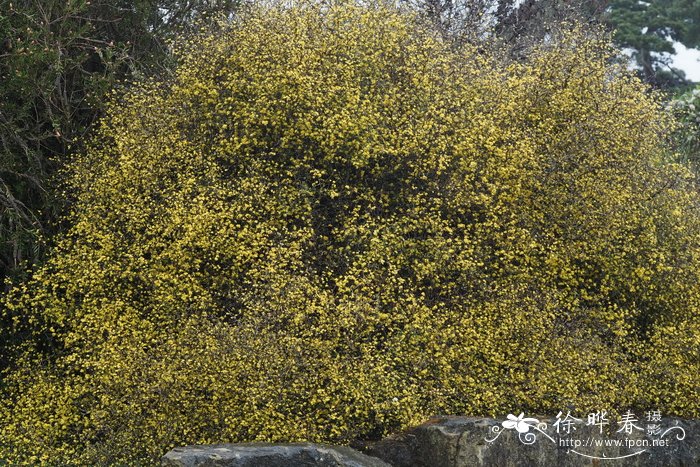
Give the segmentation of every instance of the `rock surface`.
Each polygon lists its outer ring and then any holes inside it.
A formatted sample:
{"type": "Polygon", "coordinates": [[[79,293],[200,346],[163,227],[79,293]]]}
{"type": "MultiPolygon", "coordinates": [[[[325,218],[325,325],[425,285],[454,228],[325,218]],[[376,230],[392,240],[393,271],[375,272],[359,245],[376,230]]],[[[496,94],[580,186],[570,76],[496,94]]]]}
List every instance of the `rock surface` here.
{"type": "Polygon", "coordinates": [[[556,466],[569,467],[592,466],[614,467],[643,466],[700,466],[700,420],[686,420],[664,417],[662,421],[648,422],[641,417],[625,430],[618,420],[609,419],[606,425],[587,425],[586,419],[567,425],[552,419],[517,418],[511,415],[511,420],[462,417],[440,417],[400,434],[369,444],[357,445],[367,454],[363,454],[350,448],[301,443],[297,444],[233,444],[176,448],[163,457],[163,466],[193,467],[199,466],[272,467],[389,467],[470,467],[474,466],[507,467],[543,467],[556,466]]]}
{"type": "Polygon", "coordinates": [[[308,443],[280,444],[255,443],[227,444],[205,446],[190,446],[173,449],[162,458],[162,466],[193,467],[216,466],[239,467],[348,467],[390,467],[389,464],[358,452],[348,447],[319,445],[308,443]]]}
{"type": "Polygon", "coordinates": [[[615,432],[620,426],[614,421],[610,421],[611,432],[601,434],[599,426],[586,426],[586,419],[582,420],[567,434],[564,426],[560,425],[560,434],[556,433],[555,419],[539,419],[548,426],[541,432],[533,428],[521,435],[514,429],[504,429],[500,421],[492,419],[460,417],[433,418],[435,419],[401,434],[385,439],[365,448],[367,454],[383,459],[394,467],[464,467],[471,466],[516,467],[535,467],[558,466],[567,467],[590,466],[700,466],[700,420],[665,419],[660,423],[661,431],[654,435],[647,435],[645,421],[635,423],[644,430],[633,429],[631,434],[615,432]]]}

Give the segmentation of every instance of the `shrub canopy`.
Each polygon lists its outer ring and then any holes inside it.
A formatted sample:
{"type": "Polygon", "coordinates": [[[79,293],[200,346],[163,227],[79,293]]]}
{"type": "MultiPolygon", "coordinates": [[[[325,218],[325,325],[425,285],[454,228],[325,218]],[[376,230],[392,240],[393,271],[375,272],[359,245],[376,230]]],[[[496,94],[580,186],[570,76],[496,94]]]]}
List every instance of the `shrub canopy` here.
{"type": "Polygon", "coordinates": [[[184,45],[176,75],[170,81],[145,83],[112,106],[92,147],[72,164],[68,187],[75,199],[68,231],[46,265],[9,297],[7,307],[22,342],[15,350],[13,370],[6,375],[0,417],[0,456],[17,462],[75,464],[152,462],[174,445],[248,440],[304,440],[338,442],[386,434],[435,414],[502,414],[516,410],[554,414],[559,410],[646,409],[697,417],[700,406],[700,323],[698,319],[699,219],[696,199],[681,168],[661,162],[668,125],[654,96],[613,60],[612,48],[575,30],[532,53],[525,63],[504,63],[483,51],[453,48],[410,15],[386,5],[362,6],[344,2],[322,7],[308,3],[253,8],[214,34],[205,34],[184,45]]]}

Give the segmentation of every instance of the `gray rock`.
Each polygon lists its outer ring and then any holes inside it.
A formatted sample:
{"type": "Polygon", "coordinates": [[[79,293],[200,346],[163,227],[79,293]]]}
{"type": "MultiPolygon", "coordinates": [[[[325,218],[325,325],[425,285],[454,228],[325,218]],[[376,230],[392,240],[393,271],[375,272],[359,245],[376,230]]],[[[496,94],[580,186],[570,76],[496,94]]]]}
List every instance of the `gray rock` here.
{"type": "MultiPolygon", "coordinates": [[[[558,435],[551,419],[539,419],[548,425],[543,430],[550,438],[534,429],[529,431],[534,437],[530,437],[531,444],[523,444],[523,436],[513,429],[503,429],[500,420],[464,417],[433,418],[429,422],[403,433],[366,446],[363,450],[368,454],[382,459],[395,467],[456,467],[479,466],[510,467],[543,467],[554,466],[571,467],[600,465],[605,467],[650,466],[700,466],[700,421],[663,418],[662,433],[670,428],[675,427],[664,435],[647,435],[646,431],[636,430],[631,434],[617,433],[618,425],[613,421],[610,425],[613,429],[601,434],[599,426],[586,426],[584,419],[568,435],[563,428],[558,435]],[[665,445],[653,445],[655,439],[665,445]],[[621,446],[615,446],[616,440],[620,440],[621,446]],[[634,446],[625,446],[626,441],[634,446]],[[486,440],[496,438],[491,443],[486,440]],[[678,439],[683,433],[684,439],[678,439]]],[[[645,428],[646,423],[639,421],[640,428],[645,428]]]]}
{"type": "Polygon", "coordinates": [[[239,467],[373,467],[391,467],[383,461],[358,452],[350,448],[341,446],[330,446],[307,443],[281,444],[253,443],[243,444],[225,444],[206,446],[190,446],[173,449],[162,458],[162,466],[193,467],[216,466],[239,467]]]}

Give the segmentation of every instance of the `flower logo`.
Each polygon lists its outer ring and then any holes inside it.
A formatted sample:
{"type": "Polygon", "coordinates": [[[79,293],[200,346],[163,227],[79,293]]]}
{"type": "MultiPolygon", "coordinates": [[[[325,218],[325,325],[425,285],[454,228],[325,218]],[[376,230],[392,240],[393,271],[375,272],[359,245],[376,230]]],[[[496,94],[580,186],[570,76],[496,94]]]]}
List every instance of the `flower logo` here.
{"type": "Polygon", "coordinates": [[[522,413],[517,417],[512,414],[509,414],[506,420],[502,422],[503,428],[508,429],[516,429],[519,433],[523,434],[528,432],[533,425],[530,425],[530,423],[538,424],[540,420],[533,418],[524,418],[524,413],[522,413]]]}

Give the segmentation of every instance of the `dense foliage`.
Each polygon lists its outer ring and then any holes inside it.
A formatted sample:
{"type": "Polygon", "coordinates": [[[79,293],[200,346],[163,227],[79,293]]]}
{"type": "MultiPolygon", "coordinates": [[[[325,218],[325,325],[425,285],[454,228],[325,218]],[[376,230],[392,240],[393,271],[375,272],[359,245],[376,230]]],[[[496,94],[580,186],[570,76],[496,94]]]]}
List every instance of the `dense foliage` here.
{"type": "Polygon", "coordinates": [[[677,149],[677,160],[682,163],[688,164],[695,175],[700,174],[700,86],[677,97],[670,102],[670,106],[676,118],[678,125],[674,134],[675,143],[674,145],[677,149]]]}
{"type": "Polygon", "coordinates": [[[51,196],[47,181],[56,164],[56,157],[64,154],[85,135],[106,92],[114,86],[118,69],[126,65],[125,39],[120,41],[99,22],[93,23],[98,7],[90,7],[88,2],[31,1],[10,2],[3,0],[0,5],[0,149],[0,280],[15,273],[25,260],[33,261],[41,258],[42,248],[38,236],[47,229],[57,208],[51,196]]]}
{"type": "Polygon", "coordinates": [[[163,71],[168,63],[166,39],[195,25],[195,20],[232,11],[239,2],[235,0],[132,0],[119,2],[99,0],[0,0],[0,280],[19,275],[24,267],[39,262],[45,252],[41,237],[55,232],[61,202],[53,193],[53,175],[72,152],[80,151],[93,123],[103,110],[107,95],[120,80],[163,71]]]}
{"type": "MultiPolygon", "coordinates": [[[[0,0],[0,295],[7,291],[9,280],[18,282],[42,261],[55,233],[62,229],[61,214],[65,210],[66,199],[56,192],[57,175],[71,154],[82,151],[95,123],[104,110],[110,92],[125,85],[125,80],[147,75],[166,73],[173,61],[165,44],[173,35],[191,30],[199,20],[233,11],[239,2],[235,0],[132,0],[119,2],[98,0],[0,0]]],[[[6,366],[5,344],[13,342],[8,323],[0,318],[0,371],[6,366]]]]}
{"type": "Polygon", "coordinates": [[[436,413],[496,414],[514,410],[554,413],[561,409],[642,408],[695,417],[700,413],[700,335],[699,304],[700,216],[687,171],[663,162],[668,123],[653,94],[614,61],[610,46],[575,30],[536,50],[523,63],[503,63],[485,49],[455,48],[410,15],[386,6],[328,5],[308,5],[255,7],[215,34],[200,36],[183,47],[180,66],[172,80],[143,84],[111,107],[91,148],[71,165],[69,190],[76,199],[69,219],[71,226],[43,268],[9,295],[5,317],[18,340],[0,404],[0,456],[19,463],[106,464],[154,461],[173,445],[248,440],[318,440],[341,442],[384,434],[436,413]]]}

